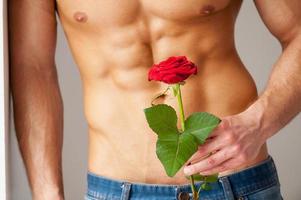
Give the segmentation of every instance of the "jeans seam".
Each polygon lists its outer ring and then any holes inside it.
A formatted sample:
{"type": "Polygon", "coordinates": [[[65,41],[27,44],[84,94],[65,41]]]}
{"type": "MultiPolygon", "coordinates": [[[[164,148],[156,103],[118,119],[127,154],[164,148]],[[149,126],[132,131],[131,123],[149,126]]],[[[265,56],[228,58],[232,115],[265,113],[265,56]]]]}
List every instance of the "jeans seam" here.
{"type": "Polygon", "coordinates": [[[220,182],[222,186],[224,193],[226,199],[229,200],[234,200],[234,195],[232,187],[228,178],[229,177],[223,177],[219,179],[220,182]]]}
{"type": "Polygon", "coordinates": [[[119,199],[124,200],[128,200],[129,198],[131,187],[131,183],[127,182],[124,182],[122,186],[121,198],[119,199]]]}

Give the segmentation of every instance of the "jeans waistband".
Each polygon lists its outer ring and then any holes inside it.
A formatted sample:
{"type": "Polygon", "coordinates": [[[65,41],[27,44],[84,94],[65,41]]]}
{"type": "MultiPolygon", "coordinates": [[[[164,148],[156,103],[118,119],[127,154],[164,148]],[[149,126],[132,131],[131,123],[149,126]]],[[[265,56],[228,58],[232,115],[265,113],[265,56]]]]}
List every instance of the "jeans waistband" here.
{"type": "MultiPolygon", "coordinates": [[[[238,197],[246,195],[270,187],[279,183],[276,167],[271,156],[270,155],[267,159],[256,165],[238,172],[228,175],[219,178],[217,182],[211,184],[211,190],[201,192],[202,196],[214,199],[224,199],[233,200],[238,197]]],[[[106,196],[102,199],[122,199],[127,200],[129,196],[139,199],[138,197],[153,196],[155,193],[159,197],[161,196],[173,198],[180,192],[188,192],[191,196],[191,191],[190,184],[179,184],[175,185],[165,184],[155,184],[132,182],[114,179],[88,172],[87,177],[88,184],[87,195],[90,195],[94,197],[99,197],[106,196]]],[[[202,182],[196,182],[195,184],[198,188],[202,182]]]]}

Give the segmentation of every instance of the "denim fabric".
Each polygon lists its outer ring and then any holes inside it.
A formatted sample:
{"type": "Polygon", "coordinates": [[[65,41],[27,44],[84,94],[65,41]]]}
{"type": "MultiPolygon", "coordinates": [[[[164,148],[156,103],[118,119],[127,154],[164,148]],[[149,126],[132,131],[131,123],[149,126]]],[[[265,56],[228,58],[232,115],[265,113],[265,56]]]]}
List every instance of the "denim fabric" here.
{"type": "MultiPolygon", "coordinates": [[[[279,181],[276,168],[273,160],[270,155],[266,160],[256,165],[238,172],[225,176],[219,178],[217,182],[211,184],[212,189],[208,191],[201,191],[200,195],[200,199],[205,200],[282,200],[279,181]]],[[[185,200],[192,199],[192,194],[190,184],[171,185],[163,184],[152,184],[131,182],[113,179],[88,172],[87,177],[87,189],[85,197],[85,200],[179,200],[183,199],[185,200]]],[[[199,187],[202,182],[197,182],[195,186],[199,187]]]]}

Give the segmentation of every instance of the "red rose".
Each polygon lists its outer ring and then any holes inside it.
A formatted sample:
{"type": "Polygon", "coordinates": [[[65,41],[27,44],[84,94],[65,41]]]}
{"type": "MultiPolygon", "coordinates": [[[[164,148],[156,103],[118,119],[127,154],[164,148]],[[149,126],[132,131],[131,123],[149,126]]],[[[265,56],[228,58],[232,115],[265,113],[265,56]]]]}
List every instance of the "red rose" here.
{"type": "Polygon", "coordinates": [[[183,81],[188,78],[191,74],[197,74],[197,66],[186,58],[185,56],[172,56],[165,60],[163,61],[158,64],[154,64],[150,69],[148,75],[148,79],[149,81],[153,80],[165,82],[165,83],[170,84],[177,83],[183,81]]]}

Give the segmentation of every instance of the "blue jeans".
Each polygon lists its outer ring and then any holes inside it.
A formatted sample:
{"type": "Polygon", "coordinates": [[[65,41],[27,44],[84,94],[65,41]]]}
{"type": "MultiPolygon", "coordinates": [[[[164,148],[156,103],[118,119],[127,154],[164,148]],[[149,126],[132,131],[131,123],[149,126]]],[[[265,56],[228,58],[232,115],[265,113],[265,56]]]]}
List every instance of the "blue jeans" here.
{"type": "MultiPolygon", "coordinates": [[[[279,181],[276,168],[273,160],[270,155],[266,160],[256,165],[238,172],[225,176],[219,178],[217,182],[211,184],[211,190],[207,191],[201,191],[200,195],[200,199],[205,200],[282,200],[279,181]]],[[[165,184],[152,184],[131,182],[113,179],[88,172],[87,177],[87,189],[85,197],[85,200],[185,200],[192,199],[192,194],[190,184],[171,185],[165,184]]],[[[202,182],[198,182],[194,184],[199,187],[202,182]]]]}

